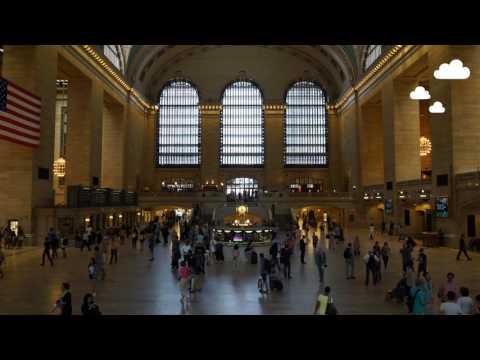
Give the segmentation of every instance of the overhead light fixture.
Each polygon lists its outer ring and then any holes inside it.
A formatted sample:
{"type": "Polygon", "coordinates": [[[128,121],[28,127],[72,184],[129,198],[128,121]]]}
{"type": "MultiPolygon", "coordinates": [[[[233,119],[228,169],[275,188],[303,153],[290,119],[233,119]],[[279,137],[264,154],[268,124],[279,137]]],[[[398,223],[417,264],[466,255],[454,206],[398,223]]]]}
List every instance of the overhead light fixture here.
{"type": "Polygon", "coordinates": [[[66,164],[66,160],[62,157],[60,157],[54,162],[53,167],[53,173],[58,177],[65,177],[66,164]]]}
{"type": "Polygon", "coordinates": [[[414,91],[410,92],[410,98],[413,100],[429,100],[431,97],[430,93],[422,86],[417,86],[414,91]]]}
{"type": "Polygon", "coordinates": [[[423,136],[421,136],[419,142],[420,140],[420,156],[423,157],[428,155],[431,153],[432,147],[431,141],[427,138],[423,136]]]}
{"type": "Polygon", "coordinates": [[[440,65],[439,69],[435,70],[434,75],[435,78],[441,80],[464,80],[470,78],[470,70],[468,67],[464,66],[462,61],[458,59],[454,59],[449,64],[445,63],[440,65]]]}
{"type": "Polygon", "coordinates": [[[445,113],[445,108],[441,102],[439,101],[435,101],[434,104],[429,107],[429,112],[433,114],[438,114],[445,113]]]}

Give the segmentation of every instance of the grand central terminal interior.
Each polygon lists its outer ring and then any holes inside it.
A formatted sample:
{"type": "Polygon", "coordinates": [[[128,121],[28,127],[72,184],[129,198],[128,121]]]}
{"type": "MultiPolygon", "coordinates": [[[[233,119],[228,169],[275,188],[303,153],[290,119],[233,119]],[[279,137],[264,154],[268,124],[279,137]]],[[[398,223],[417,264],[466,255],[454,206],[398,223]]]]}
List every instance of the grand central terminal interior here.
{"type": "Polygon", "coordinates": [[[79,314],[130,315],[472,315],[480,312],[480,102],[480,46],[471,45],[0,45],[0,314],[18,315],[79,314]]]}

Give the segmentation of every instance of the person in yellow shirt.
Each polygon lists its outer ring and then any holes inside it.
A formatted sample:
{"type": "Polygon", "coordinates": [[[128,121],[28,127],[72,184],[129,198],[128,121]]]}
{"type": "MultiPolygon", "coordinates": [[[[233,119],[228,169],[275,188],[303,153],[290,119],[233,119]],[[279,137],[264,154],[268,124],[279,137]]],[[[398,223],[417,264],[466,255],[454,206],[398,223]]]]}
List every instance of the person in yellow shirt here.
{"type": "Polygon", "coordinates": [[[330,293],[331,289],[327,286],[324,290],[324,293],[318,296],[314,312],[314,315],[326,315],[327,309],[327,307],[329,303],[333,303],[333,299],[331,298],[330,293]]]}

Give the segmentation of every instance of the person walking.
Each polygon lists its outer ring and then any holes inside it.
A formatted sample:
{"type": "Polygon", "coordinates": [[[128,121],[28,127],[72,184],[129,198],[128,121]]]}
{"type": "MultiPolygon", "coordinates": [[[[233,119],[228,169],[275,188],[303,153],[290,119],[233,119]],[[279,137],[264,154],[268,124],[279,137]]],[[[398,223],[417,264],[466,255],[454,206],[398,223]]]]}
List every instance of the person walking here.
{"type": "MultiPolygon", "coordinates": [[[[150,262],[154,261],[154,252],[155,244],[157,243],[156,238],[157,240],[155,233],[149,232],[148,235],[148,246],[150,253],[151,257],[149,260],[150,262]]],[[[159,236],[159,233],[158,234],[159,236]]]]}
{"type": "Polygon", "coordinates": [[[384,270],[386,271],[388,264],[391,251],[388,242],[385,242],[382,248],[381,249],[381,255],[384,266],[384,270]]]}
{"type": "Polygon", "coordinates": [[[379,258],[378,260],[372,250],[369,250],[367,255],[364,257],[364,261],[366,265],[366,276],[365,285],[368,286],[370,281],[370,274],[372,275],[372,279],[374,287],[377,283],[377,273],[376,275],[377,267],[377,262],[379,262],[379,258]]]}
{"type": "Polygon", "coordinates": [[[351,243],[348,243],[347,246],[344,251],[344,256],[346,267],[346,280],[355,279],[354,272],[354,257],[352,245],[351,243]]]}
{"type": "Polygon", "coordinates": [[[135,227],[133,231],[131,237],[132,243],[132,247],[135,251],[137,249],[138,233],[138,231],[136,227],[135,227]]]}
{"type": "Polygon", "coordinates": [[[312,240],[313,244],[314,250],[318,247],[317,246],[319,239],[316,233],[314,232],[312,240]]]}
{"type": "Polygon", "coordinates": [[[418,278],[415,282],[415,286],[411,288],[409,293],[410,299],[408,307],[409,307],[409,313],[412,313],[416,315],[425,315],[426,311],[425,309],[426,303],[424,287],[424,279],[418,278]]]}
{"type": "Polygon", "coordinates": [[[72,296],[70,292],[70,284],[68,283],[63,283],[62,286],[62,296],[57,300],[53,309],[52,312],[54,312],[58,309],[62,310],[61,311],[61,316],[71,316],[72,314],[72,296]]]}
{"type": "Polygon", "coordinates": [[[88,265],[88,276],[91,281],[92,285],[92,292],[95,293],[96,287],[97,273],[98,275],[95,259],[96,258],[92,257],[88,265]]]}
{"type": "Polygon", "coordinates": [[[324,284],[325,274],[325,270],[327,267],[327,258],[325,250],[320,246],[319,246],[316,251],[314,256],[315,262],[319,275],[319,281],[322,285],[324,284]]]}
{"type": "Polygon", "coordinates": [[[51,248],[51,243],[49,240],[48,235],[45,239],[44,245],[44,249],[42,255],[42,261],[41,266],[44,266],[45,262],[45,257],[47,257],[52,267],[54,264],[52,258],[50,254],[51,248]]]}
{"type": "Polygon", "coordinates": [[[82,241],[80,251],[83,252],[83,250],[86,246],[89,252],[90,250],[90,237],[88,232],[86,231],[85,231],[82,236],[82,241]]]}
{"type": "Polygon", "coordinates": [[[462,234],[461,235],[459,243],[459,250],[456,259],[457,261],[460,260],[460,256],[462,253],[465,254],[466,257],[468,261],[470,261],[472,260],[468,254],[466,245],[465,236],[466,235],[462,234]]]}
{"type": "Polygon", "coordinates": [[[333,299],[330,294],[332,289],[328,286],[324,288],[324,293],[319,295],[317,299],[314,311],[314,315],[336,315],[336,311],[335,307],[333,305],[333,299]],[[333,312],[332,313],[332,309],[335,309],[333,312]]]}
{"type": "Polygon", "coordinates": [[[424,277],[427,272],[427,256],[424,252],[424,250],[422,247],[419,251],[418,260],[417,258],[418,264],[418,269],[417,273],[418,275],[419,277],[422,273],[424,277]]]}
{"type": "Polygon", "coordinates": [[[360,256],[360,243],[359,236],[355,236],[354,240],[353,245],[354,256],[360,256]]]}
{"type": "Polygon", "coordinates": [[[402,259],[402,268],[403,272],[406,272],[408,266],[411,265],[412,265],[413,261],[412,260],[412,253],[413,249],[411,247],[404,243],[400,251],[402,259]]]}
{"type": "Polygon", "coordinates": [[[284,273],[284,277],[289,279],[293,278],[291,276],[291,259],[292,251],[288,244],[286,244],[284,248],[281,249],[280,256],[280,261],[283,266],[284,273]]]}
{"type": "Polygon", "coordinates": [[[373,224],[374,223],[370,224],[369,229],[369,239],[373,241],[374,240],[374,236],[375,228],[373,224]]]}
{"type": "Polygon", "coordinates": [[[109,264],[111,265],[114,260],[116,265],[118,262],[118,256],[119,240],[119,236],[115,233],[114,233],[111,238],[110,245],[110,259],[109,264]]]}
{"type": "Polygon", "coordinates": [[[180,264],[179,272],[179,276],[180,286],[181,297],[180,302],[181,300],[182,305],[187,306],[190,304],[190,281],[191,275],[190,270],[186,262],[187,261],[182,260],[180,264]]]}
{"type": "Polygon", "coordinates": [[[305,260],[306,246],[305,236],[303,236],[300,241],[299,244],[300,250],[300,254],[301,264],[306,264],[305,260]]]}
{"type": "Polygon", "coordinates": [[[428,272],[424,274],[424,281],[423,283],[425,295],[424,294],[425,300],[425,315],[429,315],[433,314],[433,303],[434,305],[433,287],[432,280],[430,275],[428,272]]]}
{"type": "Polygon", "coordinates": [[[94,257],[96,266],[97,274],[97,278],[101,280],[105,280],[106,274],[104,260],[104,256],[98,245],[96,245],[94,249],[94,257]]]}
{"type": "Polygon", "coordinates": [[[238,267],[238,265],[240,254],[239,246],[236,244],[235,244],[232,251],[233,267],[235,269],[239,268],[238,267]]]}
{"type": "Polygon", "coordinates": [[[263,293],[270,293],[270,276],[272,265],[271,267],[271,262],[265,257],[263,253],[260,253],[259,258],[260,256],[260,276],[262,280],[262,286],[259,290],[263,293]]]}

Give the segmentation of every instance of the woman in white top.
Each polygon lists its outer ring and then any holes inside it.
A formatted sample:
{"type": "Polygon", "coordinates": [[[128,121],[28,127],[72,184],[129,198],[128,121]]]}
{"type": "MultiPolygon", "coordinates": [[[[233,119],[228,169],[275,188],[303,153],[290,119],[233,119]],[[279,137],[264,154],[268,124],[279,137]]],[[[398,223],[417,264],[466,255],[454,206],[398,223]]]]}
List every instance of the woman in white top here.
{"type": "Polygon", "coordinates": [[[442,303],[440,307],[440,314],[443,315],[463,315],[462,309],[460,307],[455,301],[456,294],[452,291],[448,291],[450,292],[447,292],[447,301],[442,303]]]}

